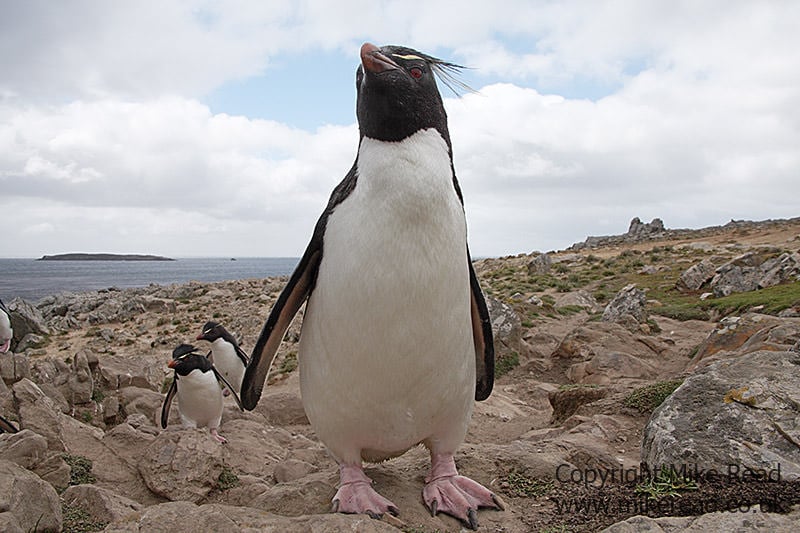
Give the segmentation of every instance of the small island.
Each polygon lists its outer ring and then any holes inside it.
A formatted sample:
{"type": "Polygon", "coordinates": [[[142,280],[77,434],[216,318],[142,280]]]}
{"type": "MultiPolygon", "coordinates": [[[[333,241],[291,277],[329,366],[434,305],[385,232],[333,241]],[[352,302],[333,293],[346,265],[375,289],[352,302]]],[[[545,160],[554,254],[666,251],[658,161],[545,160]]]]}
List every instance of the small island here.
{"type": "Polygon", "coordinates": [[[175,259],[160,256],[136,254],[120,254],[98,253],[65,253],[67,254],[44,255],[36,261],[175,261],[175,259]]]}

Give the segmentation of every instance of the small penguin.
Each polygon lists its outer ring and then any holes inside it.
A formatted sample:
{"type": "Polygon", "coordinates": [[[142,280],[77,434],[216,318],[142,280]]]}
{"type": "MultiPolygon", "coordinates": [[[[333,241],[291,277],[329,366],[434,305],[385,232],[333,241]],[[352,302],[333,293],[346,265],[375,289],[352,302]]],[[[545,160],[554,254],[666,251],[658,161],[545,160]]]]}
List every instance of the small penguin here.
{"type": "Polygon", "coordinates": [[[482,485],[458,474],[453,456],[466,434],[475,400],[485,400],[492,390],[494,375],[493,340],[488,310],[469,255],[462,195],[455,174],[445,109],[434,77],[439,74],[447,84],[460,67],[403,46],[378,47],[367,42],[360,49],[361,64],[356,72],[357,110],[360,138],[355,163],[334,191],[313,232],[309,245],[266,321],[247,367],[241,389],[245,409],[256,407],[278,347],[294,315],[307,300],[298,350],[302,404],[316,434],[339,464],[340,484],[333,501],[333,511],[381,516],[385,512],[398,514],[397,506],[376,492],[362,468],[362,461],[377,462],[396,457],[421,443],[430,451],[431,467],[423,492],[423,500],[433,515],[442,512],[460,519],[468,528],[477,529],[477,508],[504,509],[503,500],[482,485]]]}
{"type": "MultiPolygon", "coordinates": [[[[174,379],[163,402],[161,417],[161,427],[166,429],[172,400],[177,395],[179,411],[184,427],[208,427],[211,434],[218,442],[223,443],[228,441],[218,433],[223,411],[222,393],[218,381],[231,389],[231,385],[217,371],[207,357],[197,353],[197,348],[187,344],[180,344],[173,352],[173,359],[168,363],[168,367],[174,369],[174,379]]],[[[242,405],[238,395],[234,393],[234,398],[241,409],[242,405]]]]}
{"type": "Polygon", "coordinates": [[[13,336],[13,330],[11,325],[10,312],[1,299],[0,302],[0,353],[4,353],[8,352],[13,336]]]}
{"type": "MultiPolygon", "coordinates": [[[[247,354],[243,351],[230,333],[220,324],[210,320],[203,327],[201,332],[195,340],[205,340],[211,343],[211,351],[210,358],[215,367],[234,388],[234,392],[239,393],[244,372],[249,360],[247,354]]],[[[231,394],[227,388],[223,391],[225,396],[231,394]]]]}
{"type": "Polygon", "coordinates": [[[14,424],[1,415],[0,418],[0,433],[16,433],[19,431],[14,425],[14,424]]]}

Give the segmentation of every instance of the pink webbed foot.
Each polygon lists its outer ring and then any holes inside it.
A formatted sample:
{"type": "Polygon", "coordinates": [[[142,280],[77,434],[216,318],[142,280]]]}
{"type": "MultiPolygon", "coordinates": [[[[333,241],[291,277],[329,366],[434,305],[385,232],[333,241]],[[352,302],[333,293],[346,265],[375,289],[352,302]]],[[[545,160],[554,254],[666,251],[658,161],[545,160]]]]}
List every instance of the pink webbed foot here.
{"type": "Polygon", "coordinates": [[[227,439],[219,434],[215,428],[214,429],[210,429],[210,433],[214,438],[216,440],[220,443],[223,444],[227,443],[227,439]]]}
{"type": "Polygon", "coordinates": [[[505,504],[499,497],[486,488],[469,478],[458,475],[452,455],[436,455],[432,457],[431,473],[426,479],[426,484],[423,490],[423,499],[433,516],[440,512],[450,515],[462,521],[465,525],[474,530],[478,528],[477,513],[478,508],[492,508],[504,511],[505,504]]]}
{"type": "Polygon", "coordinates": [[[387,512],[395,516],[399,515],[399,510],[393,503],[376,492],[371,486],[372,482],[364,473],[360,465],[340,465],[340,485],[332,501],[332,511],[347,514],[366,514],[375,519],[379,519],[387,512]]]}

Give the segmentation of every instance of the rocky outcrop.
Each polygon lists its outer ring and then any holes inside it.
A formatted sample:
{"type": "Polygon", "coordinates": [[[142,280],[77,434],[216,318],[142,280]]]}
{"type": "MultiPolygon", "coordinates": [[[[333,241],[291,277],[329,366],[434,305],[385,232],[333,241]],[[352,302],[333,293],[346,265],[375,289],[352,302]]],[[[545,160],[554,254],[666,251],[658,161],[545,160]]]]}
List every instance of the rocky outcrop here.
{"type": "Polygon", "coordinates": [[[768,287],[782,283],[800,280],[800,253],[785,253],[775,256],[770,256],[778,252],[773,250],[752,251],[739,256],[719,267],[710,285],[716,297],[728,296],[733,293],[745,292],[768,287]]]}
{"type": "Polygon", "coordinates": [[[713,469],[725,475],[731,473],[743,475],[749,472],[759,472],[786,480],[800,480],[800,358],[797,353],[786,351],[758,351],[716,362],[692,375],[655,411],[644,431],[641,459],[652,467],[658,465],[696,465],[703,470],[713,469]]]}

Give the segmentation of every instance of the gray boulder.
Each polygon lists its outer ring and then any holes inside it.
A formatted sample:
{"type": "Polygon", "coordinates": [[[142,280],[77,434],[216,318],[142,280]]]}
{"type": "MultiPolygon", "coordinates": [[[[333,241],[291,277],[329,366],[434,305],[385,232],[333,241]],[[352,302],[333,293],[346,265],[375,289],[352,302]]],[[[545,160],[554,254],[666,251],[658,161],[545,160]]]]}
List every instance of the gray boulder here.
{"type": "Polygon", "coordinates": [[[644,431],[641,459],[651,467],[662,465],[696,465],[707,470],[714,469],[726,476],[733,468],[740,475],[748,469],[773,475],[780,474],[780,480],[800,480],[800,409],[800,358],[797,353],[786,351],[759,351],[713,363],[688,378],[653,414],[644,431]]]}
{"type": "Polygon", "coordinates": [[[0,353],[0,377],[8,386],[24,378],[31,378],[31,373],[29,359],[25,354],[9,352],[4,353],[0,353]]]}
{"type": "Polygon", "coordinates": [[[86,350],[82,350],[74,356],[71,370],[67,383],[69,392],[65,394],[72,405],[86,404],[91,402],[94,389],[94,384],[86,350]]]}
{"type": "Polygon", "coordinates": [[[761,276],[758,283],[760,288],[764,288],[784,283],[800,280],[800,253],[795,252],[791,254],[785,253],[778,257],[769,260],[765,262],[760,266],[761,276]]]}
{"type": "Polygon", "coordinates": [[[495,353],[499,360],[510,355],[514,352],[521,353],[522,333],[521,319],[514,309],[509,305],[497,299],[487,296],[486,301],[489,313],[494,337],[495,353]]]}
{"type": "Polygon", "coordinates": [[[552,264],[552,260],[549,254],[545,253],[537,253],[527,265],[527,270],[529,275],[546,274],[550,272],[552,264]]]}
{"type": "Polygon", "coordinates": [[[716,269],[712,261],[705,259],[698,263],[692,266],[681,274],[676,284],[677,288],[680,290],[696,291],[713,279],[716,269]]]}
{"type": "Polygon", "coordinates": [[[0,525],[4,520],[9,526],[10,531],[14,529],[14,525],[23,531],[56,532],[60,531],[62,526],[62,515],[59,496],[51,485],[41,479],[35,474],[10,461],[0,460],[0,510],[7,511],[13,516],[13,520],[9,517],[0,520],[0,525]]]}
{"type": "Polygon", "coordinates": [[[47,327],[45,319],[41,312],[29,302],[20,298],[15,298],[8,303],[12,327],[14,331],[14,339],[18,341],[24,338],[26,335],[31,334],[46,336],[50,334],[50,329],[47,327]]]}
{"type": "Polygon", "coordinates": [[[648,317],[646,309],[646,297],[644,292],[633,284],[623,288],[606,307],[602,316],[603,321],[623,323],[627,325],[631,317],[637,323],[641,324],[646,321],[648,317]]]}

